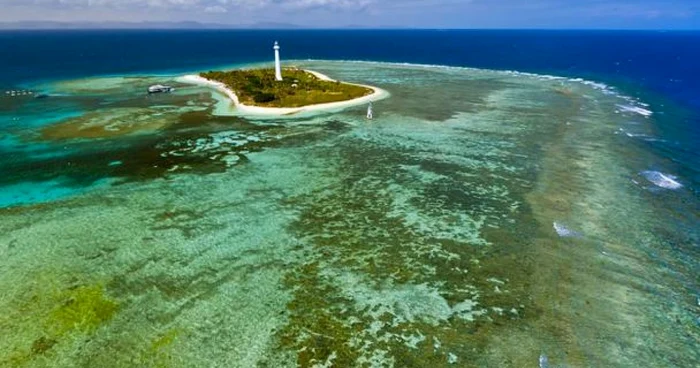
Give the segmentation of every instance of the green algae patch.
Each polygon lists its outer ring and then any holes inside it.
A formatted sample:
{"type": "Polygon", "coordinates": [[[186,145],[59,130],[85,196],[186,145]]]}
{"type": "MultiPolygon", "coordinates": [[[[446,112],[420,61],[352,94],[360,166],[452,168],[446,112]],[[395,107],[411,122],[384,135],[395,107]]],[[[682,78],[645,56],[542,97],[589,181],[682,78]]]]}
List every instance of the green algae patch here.
{"type": "Polygon", "coordinates": [[[172,354],[173,350],[173,345],[182,334],[182,330],[176,328],[168,330],[154,338],[142,353],[139,361],[146,367],[162,368],[171,367],[175,365],[172,354]]]}
{"type": "Polygon", "coordinates": [[[313,262],[302,266],[300,272],[288,275],[285,282],[288,286],[296,289],[296,298],[288,304],[290,323],[281,330],[279,336],[282,347],[297,352],[297,366],[302,367],[310,367],[328,363],[338,367],[353,366],[361,356],[357,348],[352,346],[351,341],[353,336],[363,330],[365,326],[357,325],[353,327],[341,320],[341,310],[335,310],[332,304],[318,296],[338,293],[333,286],[319,282],[318,263],[313,262]]]}
{"type": "Polygon", "coordinates": [[[31,352],[34,354],[42,354],[51,349],[57,342],[56,340],[52,339],[43,336],[33,342],[31,348],[31,352]]]}
{"type": "Polygon", "coordinates": [[[154,132],[175,120],[176,116],[170,111],[162,109],[157,114],[151,110],[136,108],[113,108],[107,113],[100,111],[91,112],[79,117],[70,119],[47,126],[41,130],[41,138],[45,140],[61,140],[85,138],[89,139],[117,137],[142,132],[154,132]]]}
{"type": "Polygon", "coordinates": [[[104,323],[112,319],[119,308],[118,304],[104,295],[104,288],[100,285],[82,286],[64,292],[60,297],[60,305],[49,314],[48,325],[48,329],[53,331],[58,335],[63,335],[72,330],[77,330],[88,333],[92,332],[104,323]]]}
{"type": "Polygon", "coordinates": [[[55,358],[56,350],[60,350],[78,341],[91,337],[99,327],[109,322],[119,310],[119,304],[107,296],[101,283],[68,287],[56,285],[56,281],[40,274],[30,292],[20,299],[12,303],[13,307],[4,318],[0,318],[0,325],[8,338],[0,344],[0,366],[20,367],[50,361],[55,358]]]}
{"type": "Polygon", "coordinates": [[[178,337],[180,335],[180,331],[176,329],[173,329],[166,332],[162,335],[152,341],[151,346],[151,350],[155,352],[160,351],[164,348],[171,345],[178,337]]]}

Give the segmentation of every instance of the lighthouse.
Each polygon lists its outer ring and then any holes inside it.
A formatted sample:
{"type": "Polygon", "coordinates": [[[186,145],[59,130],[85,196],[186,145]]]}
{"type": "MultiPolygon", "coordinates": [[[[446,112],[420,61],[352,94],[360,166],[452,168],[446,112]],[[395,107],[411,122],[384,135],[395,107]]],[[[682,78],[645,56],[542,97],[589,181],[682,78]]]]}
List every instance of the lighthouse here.
{"type": "Polygon", "coordinates": [[[275,55],[275,77],[277,81],[282,81],[283,79],[281,73],[280,57],[279,53],[280,47],[277,41],[275,41],[273,49],[274,49],[275,55]]]}

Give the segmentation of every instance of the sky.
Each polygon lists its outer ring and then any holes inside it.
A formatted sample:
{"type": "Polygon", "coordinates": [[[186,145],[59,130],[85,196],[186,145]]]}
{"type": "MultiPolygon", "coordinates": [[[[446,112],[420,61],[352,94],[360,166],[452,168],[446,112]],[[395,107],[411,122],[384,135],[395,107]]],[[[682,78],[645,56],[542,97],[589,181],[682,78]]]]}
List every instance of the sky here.
{"type": "Polygon", "coordinates": [[[8,22],[32,20],[72,22],[103,22],[112,21],[133,22],[150,21],[167,22],[192,21],[242,26],[262,23],[266,24],[275,23],[292,24],[310,28],[374,27],[421,28],[568,28],[619,29],[700,29],[700,0],[442,0],[0,0],[0,22],[8,22]]]}

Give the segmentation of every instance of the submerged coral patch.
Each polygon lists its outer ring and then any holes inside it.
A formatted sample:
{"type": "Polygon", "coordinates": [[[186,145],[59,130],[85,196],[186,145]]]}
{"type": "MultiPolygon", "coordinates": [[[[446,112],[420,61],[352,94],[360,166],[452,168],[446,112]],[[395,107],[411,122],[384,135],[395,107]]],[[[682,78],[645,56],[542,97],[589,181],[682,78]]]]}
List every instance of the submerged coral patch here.
{"type": "MultiPolygon", "coordinates": [[[[190,367],[194,366],[295,367],[523,367],[541,364],[576,366],[692,366],[696,357],[693,309],[675,296],[686,295],[694,260],[669,257],[678,249],[692,249],[692,237],[667,230],[665,220],[692,224],[693,213],[667,215],[665,204],[651,208],[645,200],[683,201],[688,191],[642,192],[628,180],[649,167],[648,159],[615,135],[626,116],[614,113],[621,98],[605,86],[562,78],[469,69],[375,63],[300,62],[335,77],[388,88],[394,98],[376,101],[374,119],[368,122],[364,106],[338,112],[263,120],[216,116],[211,92],[197,87],[178,88],[173,94],[146,97],[135,93],[147,80],[105,80],[93,85],[66,84],[61,99],[84,107],[83,116],[64,116],[73,125],[62,139],[38,141],[41,123],[1,142],[26,142],[27,148],[1,151],[2,190],[26,181],[84,188],[108,178],[110,184],[87,192],[75,190],[69,200],[48,199],[22,207],[0,208],[0,282],[5,296],[0,303],[0,366],[190,367]]],[[[668,186],[686,180],[665,175],[648,177],[668,186]]]]}
{"type": "Polygon", "coordinates": [[[182,109],[169,107],[147,109],[133,108],[118,108],[110,109],[108,114],[102,111],[87,113],[86,115],[45,127],[41,133],[41,139],[54,140],[97,138],[107,138],[139,133],[152,133],[172,123],[176,114],[186,111],[182,109]]]}

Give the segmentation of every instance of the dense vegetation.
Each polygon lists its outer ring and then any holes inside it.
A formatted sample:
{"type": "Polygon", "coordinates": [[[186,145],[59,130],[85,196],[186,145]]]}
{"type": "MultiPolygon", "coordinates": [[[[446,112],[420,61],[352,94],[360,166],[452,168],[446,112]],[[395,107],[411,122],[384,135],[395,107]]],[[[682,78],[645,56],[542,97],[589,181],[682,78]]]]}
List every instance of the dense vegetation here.
{"type": "Polygon", "coordinates": [[[349,100],[370,94],[372,90],[364,87],[337,82],[324,81],[309,73],[299,69],[283,69],[283,81],[276,81],[274,69],[254,69],[252,70],[213,71],[201,73],[202,77],[224,83],[237,94],[241,103],[251,105],[270,107],[300,107],[309,105],[349,100]]]}

